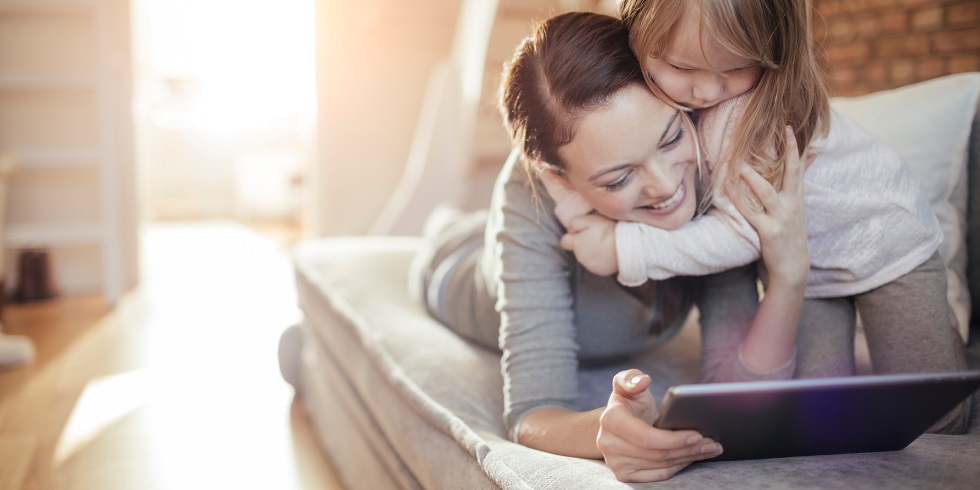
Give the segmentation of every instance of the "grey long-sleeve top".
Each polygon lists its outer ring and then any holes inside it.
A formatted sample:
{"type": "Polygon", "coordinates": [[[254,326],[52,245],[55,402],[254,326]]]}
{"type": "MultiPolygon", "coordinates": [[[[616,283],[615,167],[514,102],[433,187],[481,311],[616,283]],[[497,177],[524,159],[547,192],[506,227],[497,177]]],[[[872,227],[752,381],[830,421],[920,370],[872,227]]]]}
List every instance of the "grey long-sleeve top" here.
{"type": "Polygon", "coordinates": [[[516,152],[512,152],[498,177],[491,202],[481,263],[483,277],[499,314],[499,346],[502,351],[501,367],[504,381],[505,424],[513,438],[522,417],[535,408],[547,406],[578,410],[577,368],[579,360],[615,357],[650,349],[669,340],[682,326],[693,300],[699,308],[702,327],[702,377],[704,381],[727,381],[790,378],[795,368],[794,361],[774,371],[760,374],[749,369],[740,358],[739,348],[758,307],[755,268],[750,266],[702,278],[684,278],[657,282],[656,300],[644,302],[613,278],[593,275],[577,263],[573,254],[560,248],[559,241],[565,230],[553,213],[554,204],[536,178],[533,185],[516,152]]]}

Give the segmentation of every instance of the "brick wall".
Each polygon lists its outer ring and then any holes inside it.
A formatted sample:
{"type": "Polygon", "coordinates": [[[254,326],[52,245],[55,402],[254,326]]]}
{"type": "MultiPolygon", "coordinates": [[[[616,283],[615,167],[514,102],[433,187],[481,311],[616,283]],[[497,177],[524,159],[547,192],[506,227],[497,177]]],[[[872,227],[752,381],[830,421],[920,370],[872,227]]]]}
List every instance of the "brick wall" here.
{"type": "Polygon", "coordinates": [[[980,0],[813,0],[818,14],[814,19],[816,38],[823,46],[829,89],[833,95],[857,95],[892,88],[949,74],[980,70],[980,0]]]}
{"type": "MultiPolygon", "coordinates": [[[[830,91],[834,95],[857,95],[900,86],[948,74],[969,71],[980,71],[980,0],[813,0],[816,9],[815,30],[818,43],[822,46],[830,91]]],[[[496,107],[496,91],[503,62],[510,57],[518,41],[530,32],[532,20],[540,20],[565,10],[595,10],[616,15],[616,0],[501,0],[490,44],[484,82],[484,93],[476,143],[478,165],[487,167],[493,175],[509,148],[496,107]]]]}

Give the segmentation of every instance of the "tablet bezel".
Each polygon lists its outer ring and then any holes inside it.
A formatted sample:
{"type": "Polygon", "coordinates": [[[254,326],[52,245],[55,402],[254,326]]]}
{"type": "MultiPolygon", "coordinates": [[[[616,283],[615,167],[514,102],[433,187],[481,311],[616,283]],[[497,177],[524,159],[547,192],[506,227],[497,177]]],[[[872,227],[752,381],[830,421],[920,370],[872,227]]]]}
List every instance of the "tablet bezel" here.
{"type": "Polygon", "coordinates": [[[678,385],[669,389],[663,400],[655,427],[667,429],[692,429],[721,443],[725,451],[717,460],[732,460],[899,450],[907,446],[980,386],[980,370],[949,373],[883,375],[775,381],[678,385]]]}

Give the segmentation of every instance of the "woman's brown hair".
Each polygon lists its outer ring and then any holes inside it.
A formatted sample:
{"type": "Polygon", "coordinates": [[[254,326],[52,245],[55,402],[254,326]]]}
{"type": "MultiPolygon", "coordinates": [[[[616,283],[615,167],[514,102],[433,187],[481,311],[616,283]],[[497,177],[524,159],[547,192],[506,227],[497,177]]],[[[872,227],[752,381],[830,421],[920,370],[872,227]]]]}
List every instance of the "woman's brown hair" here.
{"type": "Polygon", "coordinates": [[[524,39],[517,48],[513,57],[505,66],[501,83],[500,108],[512,144],[521,150],[527,166],[535,163],[547,165],[560,173],[566,165],[558,154],[558,149],[573,139],[577,122],[583,116],[607,103],[616,92],[632,84],[645,85],[641,67],[630,49],[628,33],[620,20],[610,16],[586,12],[571,12],[552,17],[538,26],[532,35],[524,39]]]}

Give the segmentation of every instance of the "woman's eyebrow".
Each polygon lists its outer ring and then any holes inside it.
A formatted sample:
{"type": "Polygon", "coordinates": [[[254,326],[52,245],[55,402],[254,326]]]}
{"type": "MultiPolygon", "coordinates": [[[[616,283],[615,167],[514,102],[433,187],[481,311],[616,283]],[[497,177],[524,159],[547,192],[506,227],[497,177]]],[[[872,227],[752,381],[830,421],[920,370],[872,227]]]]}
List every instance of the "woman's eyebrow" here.
{"type": "Polygon", "coordinates": [[[658,141],[658,144],[663,143],[665,137],[667,137],[668,133],[673,126],[679,115],[681,111],[677,110],[672,117],[666,126],[663,132],[658,141]]]}
{"type": "Polygon", "coordinates": [[[610,173],[618,171],[622,169],[630,167],[633,164],[629,163],[624,163],[616,166],[603,169],[600,170],[588,178],[587,181],[591,183],[595,181],[604,175],[610,173]]]}
{"type": "MultiPolygon", "coordinates": [[[[621,170],[622,169],[627,168],[633,164],[631,162],[622,164],[607,168],[601,169],[586,180],[589,182],[593,182],[606,174],[621,170]]],[[[666,125],[665,128],[658,141],[658,145],[662,143],[677,120],[680,113],[678,109],[673,115],[666,125]]]]}

